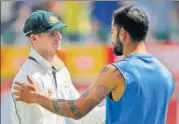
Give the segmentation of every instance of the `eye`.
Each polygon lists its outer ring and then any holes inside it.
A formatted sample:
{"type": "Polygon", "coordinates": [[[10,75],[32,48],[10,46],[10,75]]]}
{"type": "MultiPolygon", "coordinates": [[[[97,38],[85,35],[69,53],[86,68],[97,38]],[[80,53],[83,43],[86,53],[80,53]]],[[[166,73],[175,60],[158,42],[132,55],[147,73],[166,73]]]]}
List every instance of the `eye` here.
{"type": "Polygon", "coordinates": [[[54,37],[55,36],[55,32],[51,32],[49,35],[50,37],[54,37]]]}
{"type": "Polygon", "coordinates": [[[54,36],[56,34],[53,32],[49,35],[54,36]]]}

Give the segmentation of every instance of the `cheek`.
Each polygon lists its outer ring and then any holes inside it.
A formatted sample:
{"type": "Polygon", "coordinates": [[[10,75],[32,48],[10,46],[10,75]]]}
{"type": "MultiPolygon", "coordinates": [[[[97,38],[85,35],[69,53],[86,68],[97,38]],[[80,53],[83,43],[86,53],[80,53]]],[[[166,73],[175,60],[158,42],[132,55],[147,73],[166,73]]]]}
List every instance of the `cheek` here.
{"type": "Polygon", "coordinates": [[[51,46],[53,42],[53,39],[51,38],[46,37],[48,38],[44,39],[45,42],[47,46],[51,46]]]}
{"type": "Polygon", "coordinates": [[[49,49],[52,45],[50,44],[52,44],[50,40],[48,39],[44,39],[42,44],[41,44],[44,49],[49,49]]]}
{"type": "Polygon", "coordinates": [[[42,47],[43,49],[43,43],[44,45],[43,40],[40,40],[40,39],[36,41],[35,44],[37,47],[41,49],[42,47]]]}

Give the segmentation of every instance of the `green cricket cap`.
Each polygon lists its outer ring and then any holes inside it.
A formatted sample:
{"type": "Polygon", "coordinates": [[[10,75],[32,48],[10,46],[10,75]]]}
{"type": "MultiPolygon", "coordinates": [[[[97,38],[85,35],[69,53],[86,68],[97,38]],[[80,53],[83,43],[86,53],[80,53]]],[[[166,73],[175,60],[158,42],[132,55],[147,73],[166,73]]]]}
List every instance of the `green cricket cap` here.
{"type": "Polygon", "coordinates": [[[35,12],[31,13],[31,14],[26,21],[24,25],[24,26],[23,30],[26,36],[28,36],[30,34],[38,34],[44,32],[51,32],[57,30],[58,30],[67,26],[66,24],[65,24],[61,21],[52,13],[47,11],[41,10],[36,10],[35,12]]]}

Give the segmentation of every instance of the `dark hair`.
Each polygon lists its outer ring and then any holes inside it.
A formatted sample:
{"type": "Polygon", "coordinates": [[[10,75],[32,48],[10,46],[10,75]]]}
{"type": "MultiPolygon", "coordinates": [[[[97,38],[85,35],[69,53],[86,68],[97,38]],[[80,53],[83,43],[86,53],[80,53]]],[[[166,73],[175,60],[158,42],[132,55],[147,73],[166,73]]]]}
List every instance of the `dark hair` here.
{"type": "Polygon", "coordinates": [[[149,21],[148,17],[143,10],[140,9],[133,6],[129,6],[127,7],[123,7],[119,9],[116,10],[113,14],[113,24],[117,26],[119,28],[123,28],[128,32],[132,39],[133,40],[136,42],[141,42],[139,41],[145,40],[148,30],[149,25],[149,21]]]}

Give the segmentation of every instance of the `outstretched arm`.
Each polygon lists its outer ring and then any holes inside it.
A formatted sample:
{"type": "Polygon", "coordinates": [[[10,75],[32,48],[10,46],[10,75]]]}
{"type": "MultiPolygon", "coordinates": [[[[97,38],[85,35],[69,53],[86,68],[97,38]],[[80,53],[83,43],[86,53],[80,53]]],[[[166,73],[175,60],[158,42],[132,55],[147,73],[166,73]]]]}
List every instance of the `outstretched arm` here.
{"type": "Polygon", "coordinates": [[[52,112],[57,114],[61,116],[69,117],[75,119],[79,119],[86,115],[89,112],[98,104],[108,95],[111,90],[110,88],[100,84],[99,84],[95,86],[91,86],[88,90],[83,93],[79,99],[75,100],[68,100],[56,99],[52,99],[42,95],[38,94],[35,99],[37,100],[37,104],[39,104],[43,106],[45,108],[52,112]]]}
{"type": "Polygon", "coordinates": [[[13,93],[17,96],[18,96],[17,100],[18,100],[30,103],[36,103],[42,106],[48,110],[61,116],[63,116],[75,119],[79,119],[86,115],[88,113],[104,99],[110,92],[118,86],[123,85],[124,85],[123,80],[121,75],[115,66],[109,65],[104,68],[103,69],[98,76],[96,81],[81,95],[81,97],[76,100],[70,100],[56,99],[52,99],[48,97],[36,92],[35,87],[33,90],[34,85],[32,81],[28,81],[32,83],[31,84],[22,86],[22,85],[18,88],[16,87],[17,92],[13,93]]]}

